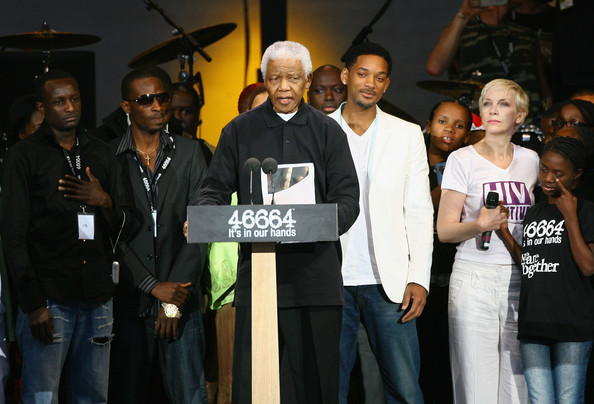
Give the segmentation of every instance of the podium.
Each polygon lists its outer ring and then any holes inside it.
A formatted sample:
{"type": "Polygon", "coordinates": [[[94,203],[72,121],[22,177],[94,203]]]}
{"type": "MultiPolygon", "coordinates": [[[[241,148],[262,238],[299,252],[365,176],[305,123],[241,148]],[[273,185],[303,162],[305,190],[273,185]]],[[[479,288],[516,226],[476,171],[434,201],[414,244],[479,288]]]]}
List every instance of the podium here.
{"type": "Polygon", "coordinates": [[[280,400],[277,304],[276,263],[275,247],[276,243],[290,243],[324,241],[334,241],[338,239],[337,204],[317,204],[313,205],[248,205],[226,206],[191,206],[187,207],[188,217],[188,242],[195,243],[224,242],[252,242],[252,332],[252,402],[259,404],[278,404],[280,400]]]}

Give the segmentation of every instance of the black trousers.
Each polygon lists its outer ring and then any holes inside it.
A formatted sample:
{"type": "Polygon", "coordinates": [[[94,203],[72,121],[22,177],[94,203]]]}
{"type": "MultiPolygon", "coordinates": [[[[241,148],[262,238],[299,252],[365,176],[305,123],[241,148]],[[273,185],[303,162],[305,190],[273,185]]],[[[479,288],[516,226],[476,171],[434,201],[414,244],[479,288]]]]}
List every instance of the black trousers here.
{"type": "MultiPolygon", "coordinates": [[[[339,346],[342,318],[342,306],[314,306],[278,309],[279,346],[280,367],[289,371],[283,374],[280,381],[281,403],[314,404],[338,404],[340,359],[339,346]]],[[[251,307],[237,307],[234,349],[232,400],[234,404],[251,404],[251,307]]]]}

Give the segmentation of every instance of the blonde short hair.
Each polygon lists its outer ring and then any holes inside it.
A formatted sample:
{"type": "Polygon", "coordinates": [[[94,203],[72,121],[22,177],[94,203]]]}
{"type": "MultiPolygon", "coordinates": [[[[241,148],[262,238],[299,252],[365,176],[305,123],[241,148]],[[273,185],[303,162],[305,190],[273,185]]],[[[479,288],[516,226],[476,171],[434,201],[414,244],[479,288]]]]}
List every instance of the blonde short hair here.
{"type": "Polygon", "coordinates": [[[488,90],[496,88],[508,91],[512,90],[514,93],[514,99],[516,106],[517,112],[526,112],[526,116],[528,114],[529,106],[529,98],[528,96],[519,84],[511,80],[505,79],[494,79],[486,84],[482,90],[479,100],[479,109],[483,104],[483,100],[488,90]]]}

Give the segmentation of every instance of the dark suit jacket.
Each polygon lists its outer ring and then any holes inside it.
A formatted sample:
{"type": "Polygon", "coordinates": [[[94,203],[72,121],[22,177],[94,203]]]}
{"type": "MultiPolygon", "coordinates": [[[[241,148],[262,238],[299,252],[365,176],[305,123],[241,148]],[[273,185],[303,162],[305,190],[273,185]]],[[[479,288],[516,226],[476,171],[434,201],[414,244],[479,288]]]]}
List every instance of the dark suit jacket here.
{"type": "MultiPolygon", "coordinates": [[[[195,286],[193,296],[183,311],[188,312],[198,309],[201,303],[200,280],[206,254],[206,244],[188,244],[183,234],[183,225],[186,220],[188,205],[193,205],[197,200],[201,183],[206,172],[206,162],[198,143],[172,134],[176,147],[171,161],[158,183],[157,212],[157,221],[158,225],[157,238],[153,237],[153,221],[147,196],[133,152],[129,151],[116,155],[117,162],[121,165],[124,176],[121,180],[120,192],[132,193],[136,204],[136,219],[139,223],[139,229],[135,237],[127,243],[120,243],[119,249],[121,266],[120,283],[116,289],[115,310],[120,316],[136,316],[142,313],[154,298],[142,292],[137,288],[149,274],[160,281],[170,281],[182,283],[190,282],[195,286]]],[[[120,143],[119,139],[111,143],[115,151],[120,143]]]]}

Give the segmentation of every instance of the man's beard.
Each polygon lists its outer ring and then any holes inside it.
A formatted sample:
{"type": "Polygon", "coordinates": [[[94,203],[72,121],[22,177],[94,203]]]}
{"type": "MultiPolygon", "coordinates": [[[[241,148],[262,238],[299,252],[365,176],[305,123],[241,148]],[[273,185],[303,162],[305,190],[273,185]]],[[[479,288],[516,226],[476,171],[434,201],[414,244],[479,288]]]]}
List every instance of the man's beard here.
{"type": "Polygon", "coordinates": [[[355,100],[355,104],[356,104],[362,108],[367,109],[369,109],[376,105],[374,104],[376,103],[372,103],[374,102],[368,104],[364,102],[359,100],[355,100]]]}

